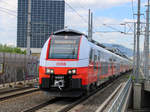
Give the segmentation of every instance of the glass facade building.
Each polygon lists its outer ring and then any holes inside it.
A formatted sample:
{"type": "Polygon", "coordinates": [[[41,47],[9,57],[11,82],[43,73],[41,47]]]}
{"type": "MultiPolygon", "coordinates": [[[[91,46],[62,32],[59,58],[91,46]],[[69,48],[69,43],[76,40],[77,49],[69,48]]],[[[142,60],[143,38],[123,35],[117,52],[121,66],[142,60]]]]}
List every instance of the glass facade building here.
{"type": "MultiPolygon", "coordinates": [[[[31,48],[42,48],[46,40],[47,40],[51,33],[64,28],[65,14],[65,1],[63,0],[31,0],[31,35],[30,44],[31,48]]],[[[28,17],[28,0],[18,0],[18,13],[17,38],[17,46],[22,48],[26,48],[27,44],[27,27],[28,21],[27,23],[28,17]]]]}

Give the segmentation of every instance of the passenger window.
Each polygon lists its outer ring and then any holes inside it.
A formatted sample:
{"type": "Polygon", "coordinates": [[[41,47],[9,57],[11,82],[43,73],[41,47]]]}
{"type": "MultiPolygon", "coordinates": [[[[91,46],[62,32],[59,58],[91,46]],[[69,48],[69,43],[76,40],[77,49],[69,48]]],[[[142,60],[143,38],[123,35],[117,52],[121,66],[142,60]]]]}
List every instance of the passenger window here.
{"type": "Polygon", "coordinates": [[[92,48],[90,51],[89,62],[91,63],[92,62],[93,50],[92,48]]]}
{"type": "Polygon", "coordinates": [[[97,59],[97,57],[98,56],[94,55],[94,63],[96,63],[97,59]]]}
{"type": "Polygon", "coordinates": [[[97,67],[97,63],[96,65],[97,59],[97,55],[94,55],[94,69],[98,68],[97,67]]]}
{"type": "Polygon", "coordinates": [[[98,61],[100,61],[100,56],[98,56],[98,61]]]}
{"type": "Polygon", "coordinates": [[[112,58],[109,58],[109,61],[112,62],[112,58]]]}

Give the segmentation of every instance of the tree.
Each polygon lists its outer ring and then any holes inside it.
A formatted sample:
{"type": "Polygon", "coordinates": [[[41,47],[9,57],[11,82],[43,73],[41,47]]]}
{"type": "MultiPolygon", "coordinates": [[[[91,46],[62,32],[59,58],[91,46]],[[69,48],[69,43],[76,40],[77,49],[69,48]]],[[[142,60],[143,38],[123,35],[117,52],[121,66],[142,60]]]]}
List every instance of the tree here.
{"type": "Polygon", "coordinates": [[[16,47],[12,47],[5,45],[0,44],[0,52],[4,52],[13,53],[22,54],[26,54],[26,50],[22,51],[20,48],[16,47]]]}

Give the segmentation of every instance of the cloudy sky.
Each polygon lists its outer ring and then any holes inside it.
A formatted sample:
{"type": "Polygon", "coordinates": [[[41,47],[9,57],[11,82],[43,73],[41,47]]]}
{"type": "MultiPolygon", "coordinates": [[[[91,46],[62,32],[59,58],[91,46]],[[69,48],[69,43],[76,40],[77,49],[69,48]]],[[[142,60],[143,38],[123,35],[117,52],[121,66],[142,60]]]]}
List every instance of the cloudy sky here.
{"type": "MultiPolygon", "coordinates": [[[[125,26],[119,24],[122,24],[126,22],[133,22],[133,12],[136,13],[137,9],[137,0],[133,0],[133,9],[132,6],[132,0],[66,0],[66,4],[65,25],[66,27],[75,29],[80,30],[85,33],[87,33],[87,25],[88,11],[89,7],[92,11],[94,16],[94,39],[100,42],[101,43],[115,43],[123,45],[129,48],[133,48],[133,35],[125,35],[119,32],[125,30],[125,26]],[[69,8],[72,7],[73,9],[69,8]],[[75,9],[76,11],[72,10],[75,9]]],[[[14,45],[16,45],[17,33],[17,0],[0,0],[0,43],[14,45]],[[6,10],[11,8],[11,11],[6,10]]],[[[145,14],[146,7],[145,9],[145,4],[147,0],[141,0],[142,2],[142,8],[141,12],[145,14]]],[[[133,26],[132,24],[128,24],[130,25],[126,26],[126,31],[130,31],[129,26],[133,26]]],[[[141,41],[141,48],[143,48],[143,38],[141,41]]],[[[144,20],[145,16],[141,16],[141,19],[144,20]]]]}

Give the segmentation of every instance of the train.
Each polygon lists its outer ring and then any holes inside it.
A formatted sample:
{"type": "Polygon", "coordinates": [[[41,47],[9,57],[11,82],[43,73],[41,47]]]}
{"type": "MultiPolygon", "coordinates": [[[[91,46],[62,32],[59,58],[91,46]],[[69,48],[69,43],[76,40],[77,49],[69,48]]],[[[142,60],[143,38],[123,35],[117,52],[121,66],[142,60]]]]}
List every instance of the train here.
{"type": "Polygon", "coordinates": [[[102,45],[93,40],[94,41],[89,41],[88,37],[84,34],[78,31],[70,29],[65,29],[57,31],[51,35],[44,45],[41,52],[39,67],[39,85],[41,90],[52,96],[61,97],[77,97],[87,93],[93,89],[94,88],[96,88],[106,81],[121,74],[131,70],[132,68],[132,64],[131,60],[111,51],[106,49],[107,48],[102,47],[102,45]]]}

